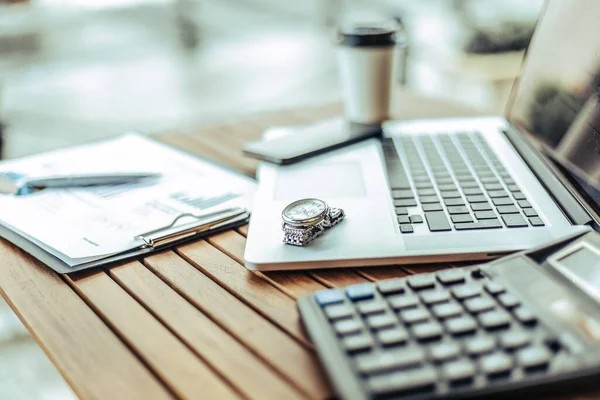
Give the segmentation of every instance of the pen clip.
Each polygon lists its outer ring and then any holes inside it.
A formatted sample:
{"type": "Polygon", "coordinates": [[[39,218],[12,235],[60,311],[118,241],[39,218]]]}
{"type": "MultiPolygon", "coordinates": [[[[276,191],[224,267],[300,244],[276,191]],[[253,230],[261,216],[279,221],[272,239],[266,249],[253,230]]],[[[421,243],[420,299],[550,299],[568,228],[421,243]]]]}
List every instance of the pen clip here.
{"type": "Polygon", "coordinates": [[[135,239],[140,239],[145,242],[145,246],[155,249],[162,246],[191,237],[197,234],[211,229],[247,213],[245,208],[238,207],[224,209],[205,214],[198,215],[189,213],[182,214],[178,216],[169,224],[160,228],[149,231],[136,236],[135,239]],[[196,221],[178,226],[175,226],[179,220],[187,217],[195,218],[196,221]]]}

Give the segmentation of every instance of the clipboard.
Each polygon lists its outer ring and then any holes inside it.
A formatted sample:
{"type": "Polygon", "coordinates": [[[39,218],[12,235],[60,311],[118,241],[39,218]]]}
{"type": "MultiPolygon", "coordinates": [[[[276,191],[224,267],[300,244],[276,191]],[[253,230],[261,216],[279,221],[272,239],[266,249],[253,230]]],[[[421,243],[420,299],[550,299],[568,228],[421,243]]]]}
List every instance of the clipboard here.
{"type": "Polygon", "coordinates": [[[138,248],[110,256],[97,261],[74,267],[70,266],[35,243],[24,238],[12,230],[0,225],[0,236],[31,255],[58,273],[67,274],[91,268],[103,267],[115,263],[134,259],[141,256],[148,255],[160,250],[164,250],[174,246],[182,245],[207,236],[248,224],[250,213],[243,208],[244,212],[228,218],[216,218],[210,223],[204,224],[199,221],[196,222],[196,229],[186,234],[182,231],[176,238],[164,231],[164,227],[138,236],[143,240],[142,235],[148,240],[160,239],[154,245],[146,244],[138,248]]]}
{"type": "Polygon", "coordinates": [[[149,247],[155,250],[162,248],[170,244],[180,242],[193,237],[203,232],[210,231],[235,219],[241,216],[249,215],[245,208],[230,208],[200,215],[187,213],[177,216],[170,224],[141,234],[134,237],[136,239],[140,239],[145,243],[145,247],[149,247]],[[178,226],[177,222],[185,218],[190,218],[195,220],[178,226]]]}

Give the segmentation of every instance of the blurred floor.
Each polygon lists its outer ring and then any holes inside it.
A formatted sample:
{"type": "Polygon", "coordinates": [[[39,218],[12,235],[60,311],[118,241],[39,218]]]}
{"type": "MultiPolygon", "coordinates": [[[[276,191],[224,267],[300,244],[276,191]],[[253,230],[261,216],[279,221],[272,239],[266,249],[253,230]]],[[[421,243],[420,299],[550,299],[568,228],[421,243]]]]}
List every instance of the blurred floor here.
{"type": "MultiPolygon", "coordinates": [[[[116,135],[128,129],[154,133],[211,123],[243,114],[340,100],[330,24],[341,11],[374,17],[402,15],[407,18],[411,43],[407,83],[410,89],[426,94],[450,98],[500,114],[521,60],[521,52],[486,55],[465,55],[459,47],[458,35],[448,34],[454,27],[447,22],[457,20],[446,0],[378,2],[376,6],[368,2],[335,0],[315,0],[298,2],[274,0],[178,0],[39,0],[29,6],[0,8],[0,119],[8,124],[5,157],[11,158],[116,135]]],[[[0,303],[0,391],[3,399],[68,399],[74,397],[53,367],[5,303],[0,303]]]]}

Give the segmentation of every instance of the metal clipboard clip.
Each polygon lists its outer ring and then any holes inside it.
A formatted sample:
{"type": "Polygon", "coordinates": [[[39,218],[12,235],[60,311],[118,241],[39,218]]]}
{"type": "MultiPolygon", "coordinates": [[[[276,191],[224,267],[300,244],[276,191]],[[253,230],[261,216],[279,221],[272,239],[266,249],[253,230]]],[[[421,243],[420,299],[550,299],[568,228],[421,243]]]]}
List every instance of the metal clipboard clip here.
{"type": "Polygon", "coordinates": [[[229,223],[242,220],[248,217],[248,211],[244,208],[239,207],[220,210],[205,214],[198,215],[189,213],[182,214],[178,216],[169,224],[160,228],[146,232],[136,236],[135,239],[140,239],[145,243],[145,247],[150,247],[154,249],[182,240],[229,223]],[[194,218],[195,221],[178,225],[177,222],[184,218],[194,218]]]}

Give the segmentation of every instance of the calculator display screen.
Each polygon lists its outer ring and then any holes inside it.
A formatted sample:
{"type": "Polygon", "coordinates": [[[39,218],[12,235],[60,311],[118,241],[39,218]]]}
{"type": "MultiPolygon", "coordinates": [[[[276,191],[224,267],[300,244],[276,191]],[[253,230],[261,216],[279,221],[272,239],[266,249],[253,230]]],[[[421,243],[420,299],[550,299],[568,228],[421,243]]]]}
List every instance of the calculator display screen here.
{"type": "Polygon", "coordinates": [[[600,297],[600,254],[587,246],[583,246],[556,261],[559,265],[575,277],[585,283],[589,290],[593,290],[598,297],[600,297]]]}
{"type": "MultiPolygon", "coordinates": [[[[600,302],[600,252],[590,245],[584,243],[567,254],[555,260],[552,264],[558,270],[572,282],[594,299],[600,302]]],[[[569,296],[565,296],[559,299],[547,303],[549,308],[557,315],[568,322],[582,334],[589,339],[596,341],[600,340],[600,322],[585,311],[569,296]]]]}

